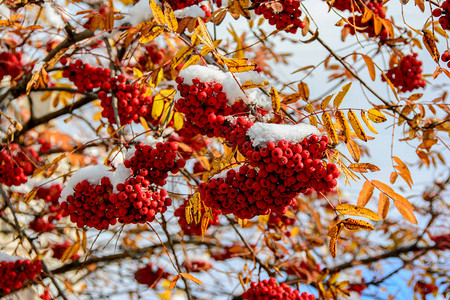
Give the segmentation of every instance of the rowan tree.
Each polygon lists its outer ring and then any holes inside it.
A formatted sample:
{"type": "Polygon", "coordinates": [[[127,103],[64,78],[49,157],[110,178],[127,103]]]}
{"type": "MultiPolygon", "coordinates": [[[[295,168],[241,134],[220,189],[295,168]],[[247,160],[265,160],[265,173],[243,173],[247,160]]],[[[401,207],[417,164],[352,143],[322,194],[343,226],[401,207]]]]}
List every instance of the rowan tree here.
{"type": "Polygon", "coordinates": [[[9,299],[234,299],[445,299],[449,294],[448,273],[450,238],[446,220],[449,216],[448,189],[450,178],[447,165],[450,129],[447,91],[450,63],[448,40],[450,1],[329,0],[317,1],[283,0],[201,0],[21,1],[5,0],[0,3],[0,131],[0,216],[2,241],[0,245],[0,296],[9,299]]]}

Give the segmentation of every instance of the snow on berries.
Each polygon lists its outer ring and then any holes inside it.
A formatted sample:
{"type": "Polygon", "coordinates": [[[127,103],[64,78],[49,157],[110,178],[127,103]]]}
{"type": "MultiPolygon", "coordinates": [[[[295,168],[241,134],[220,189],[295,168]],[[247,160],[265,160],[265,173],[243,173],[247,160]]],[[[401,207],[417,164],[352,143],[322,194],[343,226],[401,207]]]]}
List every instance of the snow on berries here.
{"type": "Polygon", "coordinates": [[[10,256],[4,253],[0,252],[0,294],[7,295],[13,291],[21,288],[26,281],[33,280],[41,273],[42,269],[41,260],[36,260],[30,261],[29,259],[25,259],[18,257],[14,256],[10,256]]]}
{"type": "Polygon", "coordinates": [[[279,300],[314,300],[315,296],[305,292],[301,293],[297,290],[293,290],[285,283],[278,284],[275,278],[271,278],[268,280],[264,280],[258,283],[254,282],[250,283],[250,288],[244,292],[241,296],[243,299],[252,300],[262,299],[279,300]]]}
{"type": "Polygon", "coordinates": [[[300,19],[302,12],[300,9],[301,0],[284,0],[280,1],[258,0],[253,0],[254,4],[257,5],[254,12],[258,15],[261,15],[268,20],[270,25],[275,25],[278,30],[284,30],[287,32],[295,34],[299,28],[303,28],[307,25],[300,19]],[[289,25],[293,25],[290,28],[286,29],[289,25]]]}
{"type": "MultiPolygon", "coordinates": [[[[398,65],[388,70],[386,73],[387,78],[391,81],[394,86],[398,88],[401,92],[405,92],[412,91],[419,88],[424,88],[426,84],[426,81],[422,79],[422,61],[417,59],[417,53],[413,53],[412,55],[403,56],[398,65]]],[[[382,77],[382,81],[386,81],[383,75],[382,77]]]]}
{"type": "Polygon", "coordinates": [[[166,273],[162,267],[157,267],[152,264],[150,264],[146,266],[137,270],[134,275],[135,280],[139,283],[142,284],[146,285],[150,288],[156,289],[157,284],[158,284],[161,279],[168,279],[171,274],[167,272],[166,273]]]}
{"type": "Polygon", "coordinates": [[[41,162],[41,159],[38,154],[33,148],[29,147],[24,148],[15,143],[8,145],[6,145],[0,148],[0,183],[4,184],[7,186],[18,186],[28,181],[27,176],[32,175],[36,167],[37,163],[41,162]]]}

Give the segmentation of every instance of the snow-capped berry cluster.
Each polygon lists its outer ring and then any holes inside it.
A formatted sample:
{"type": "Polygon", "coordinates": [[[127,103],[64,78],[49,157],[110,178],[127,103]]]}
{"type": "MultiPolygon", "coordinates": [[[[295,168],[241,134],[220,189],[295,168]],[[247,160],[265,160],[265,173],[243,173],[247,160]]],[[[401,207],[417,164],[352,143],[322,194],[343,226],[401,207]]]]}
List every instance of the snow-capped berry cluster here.
{"type": "Polygon", "coordinates": [[[434,17],[435,17],[439,18],[439,22],[441,26],[444,30],[450,30],[450,16],[449,12],[450,4],[450,0],[444,0],[439,8],[434,9],[432,13],[434,17]]]}
{"type": "Polygon", "coordinates": [[[193,259],[189,261],[190,262],[184,261],[182,264],[182,265],[187,271],[191,273],[195,273],[199,272],[206,271],[212,268],[212,266],[209,262],[199,259],[193,259]]]}
{"type": "Polygon", "coordinates": [[[0,55],[0,82],[3,78],[3,77],[8,75],[11,76],[11,79],[18,80],[19,75],[23,72],[23,68],[24,68],[22,61],[22,52],[1,52],[0,55]]]}
{"type": "Polygon", "coordinates": [[[73,195],[68,195],[65,201],[61,203],[61,207],[63,210],[63,216],[70,216],[70,220],[79,227],[89,226],[99,230],[106,229],[111,225],[116,224],[119,211],[113,203],[109,200],[112,195],[113,187],[109,177],[102,177],[99,184],[90,183],[88,180],[84,180],[76,184],[73,195]]]}
{"type": "Polygon", "coordinates": [[[302,12],[300,9],[300,0],[285,0],[279,1],[259,0],[255,0],[254,3],[258,5],[255,9],[255,13],[258,15],[262,15],[264,18],[268,20],[270,25],[276,25],[277,30],[281,30],[285,29],[289,25],[293,26],[285,30],[287,32],[295,34],[299,28],[303,28],[307,25],[299,19],[301,18],[302,12]]]}
{"type": "Polygon", "coordinates": [[[41,273],[42,269],[40,260],[31,261],[27,259],[23,260],[19,258],[20,259],[14,260],[0,261],[0,294],[6,295],[22,287],[23,283],[29,280],[33,280],[41,273]]]}
{"type": "MultiPolygon", "coordinates": [[[[73,244],[69,241],[65,241],[64,243],[54,244],[50,246],[50,247],[53,252],[53,253],[52,257],[60,260],[62,259],[64,252],[73,244]]],[[[69,258],[69,259],[74,260],[76,260],[80,258],[80,256],[77,252],[70,257],[69,258]]]]}
{"type": "Polygon", "coordinates": [[[26,177],[33,173],[36,168],[36,164],[42,160],[34,149],[30,147],[24,148],[15,143],[0,147],[0,183],[10,186],[18,186],[27,182],[28,178],[26,177]]]}
{"type": "Polygon", "coordinates": [[[185,160],[181,158],[177,159],[178,144],[174,142],[160,143],[157,143],[155,148],[149,145],[135,144],[135,150],[132,156],[126,159],[124,162],[125,167],[131,169],[133,174],[142,176],[150,182],[150,184],[155,184],[161,186],[165,186],[169,171],[174,174],[185,166],[185,160]]]}
{"type": "MultiPolygon", "coordinates": [[[[202,235],[201,222],[197,223],[193,222],[189,225],[186,219],[186,215],[185,210],[188,199],[185,199],[184,203],[180,207],[175,210],[174,216],[179,218],[178,223],[182,230],[184,235],[202,235]]],[[[219,223],[220,210],[212,209],[211,214],[213,218],[209,220],[208,226],[213,225],[218,225],[219,223]]],[[[206,212],[202,204],[201,212],[202,217],[206,212]]]]}
{"type": "MultiPolygon", "coordinates": [[[[422,79],[422,61],[417,59],[417,53],[413,53],[412,55],[403,56],[401,60],[397,66],[390,69],[386,72],[386,75],[391,82],[396,87],[402,92],[407,92],[416,89],[425,87],[426,81],[422,79]]],[[[382,77],[382,81],[386,81],[383,75],[382,77]]]]}
{"type": "Polygon", "coordinates": [[[62,74],[63,77],[68,79],[73,82],[80,92],[92,91],[94,89],[100,88],[110,79],[111,70],[107,68],[94,67],[84,63],[80,60],[73,61],[68,65],[66,67],[67,61],[66,59],[62,59],[61,62],[64,66],[62,74]]]}
{"type": "Polygon", "coordinates": [[[164,213],[172,203],[171,199],[167,197],[168,195],[167,191],[163,189],[159,191],[151,191],[147,189],[149,185],[149,181],[142,176],[139,175],[135,178],[131,178],[123,183],[119,183],[116,187],[119,193],[110,195],[109,200],[115,205],[118,212],[116,215],[120,223],[128,224],[133,223],[144,223],[153,221],[158,212],[164,213]]]}
{"type": "Polygon", "coordinates": [[[165,270],[161,267],[154,268],[156,267],[152,264],[150,264],[145,267],[139,269],[135,272],[134,277],[137,282],[141,284],[144,284],[151,288],[155,289],[158,283],[161,279],[168,279],[171,274],[163,271],[165,270]]]}
{"type": "Polygon", "coordinates": [[[29,223],[29,228],[39,233],[52,231],[54,228],[53,222],[62,219],[62,210],[59,204],[59,198],[63,187],[59,184],[54,184],[47,187],[39,187],[36,192],[35,199],[41,199],[45,201],[45,208],[43,212],[46,216],[37,216],[34,220],[29,223]]]}
{"type": "Polygon", "coordinates": [[[190,82],[185,83],[183,77],[177,77],[176,82],[178,83],[177,88],[181,96],[177,101],[175,106],[177,110],[185,114],[186,122],[184,126],[194,134],[206,135],[209,137],[222,137],[224,129],[228,124],[225,117],[233,114],[242,113],[246,108],[244,104],[240,101],[236,101],[231,105],[226,93],[223,90],[223,84],[215,82],[202,82],[199,78],[195,78],[190,82]]]}
{"type": "Polygon", "coordinates": [[[103,83],[102,90],[98,94],[98,96],[101,101],[101,105],[103,108],[102,117],[107,118],[109,123],[114,124],[116,123],[112,104],[113,96],[117,98],[118,104],[118,114],[121,125],[128,124],[134,122],[139,123],[139,117],[148,118],[151,111],[151,105],[153,102],[153,98],[149,96],[144,96],[147,90],[144,85],[142,89],[138,83],[132,84],[126,83],[126,77],[122,74],[118,76],[111,78],[103,83]]]}
{"type": "Polygon", "coordinates": [[[305,292],[301,293],[297,290],[292,290],[288,285],[284,283],[278,284],[275,278],[271,278],[268,280],[264,280],[258,283],[252,282],[249,289],[243,293],[241,297],[244,299],[253,300],[261,299],[280,300],[314,300],[315,296],[305,292]]]}

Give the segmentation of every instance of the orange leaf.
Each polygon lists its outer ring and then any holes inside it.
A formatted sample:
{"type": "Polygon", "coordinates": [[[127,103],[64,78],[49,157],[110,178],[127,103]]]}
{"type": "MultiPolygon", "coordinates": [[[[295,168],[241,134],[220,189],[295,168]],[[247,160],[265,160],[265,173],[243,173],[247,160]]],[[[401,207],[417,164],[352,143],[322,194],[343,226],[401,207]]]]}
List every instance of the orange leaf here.
{"type": "MultiPolygon", "coordinates": [[[[366,55],[363,55],[363,58],[365,62],[369,72],[370,76],[373,82],[374,80],[375,82],[376,76],[374,63],[370,57],[366,55]]],[[[365,11],[369,11],[371,10],[367,10],[365,11]]]]}
{"type": "Polygon", "coordinates": [[[363,230],[373,230],[375,229],[371,223],[361,220],[358,220],[350,218],[348,218],[342,221],[346,229],[354,231],[362,229],[363,230]]]}
{"type": "Polygon", "coordinates": [[[354,161],[358,162],[360,159],[360,149],[357,143],[351,139],[350,138],[347,144],[346,143],[347,149],[348,149],[350,154],[354,160],[354,161]]]}
{"type": "Polygon", "coordinates": [[[181,276],[189,280],[193,281],[198,284],[203,284],[203,282],[198,279],[190,274],[186,273],[180,273],[181,276]]]}
{"type": "Polygon", "coordinates": [[[389,209],[390,203],[389,198],[382,192],[381,192],[379,197],[378,206],[378,215],[379,215],[381,219],[385,219],[387,215],[389,209]]]}
{"type": "Polygon", "coordinates": [[[333,142],[334,144],[338,144],[338,137],[336,131],[336,130],[329,114],[327,113],[323,113],[322,116],[322,120],[324,124],[324,127],[328,135],[333,142]]]}
{"type": "Polygon", "coordinates": [[[355,164],[351,164],[347,167],[353,171],[361,173],[367,173],[367,169],[368,170],[372,172],[380,171],[380,168],[375,165],[368,163],[353,163],[355,164]]]}
{"type": "Polygon", "coordinates": [[[176,275],[171,279],[169,288],[172,289],[174,289],[178,280],[181,278],[180,275],[176,274],[178,275],[176,275]]]}
{"type": "Polygon", "coordinates": [[[365,181],[361,190],[357,201],[357,205],[361,207],[364,207],[370,200],[373,194],[374,188],[374,186],[369,182],[371,181],[365,181]]]}
{"type": "Polygon", "coordinates": [[[344,226],[340,223],[337,223],[329,232],[330,240],[329,245],[329,249],[331,254],[335,259],[336,255],[336,246],[338,237],[344,226]]]}
{"type": "Polygon", "coordinates": [[[350,140],[351,132],[349,123],[348,123],[344,113],[343,112],[338,110],[335,114],[335,117],[342,129],[342,136],[343,138],[345,143],[346,143],[350,140]]]}

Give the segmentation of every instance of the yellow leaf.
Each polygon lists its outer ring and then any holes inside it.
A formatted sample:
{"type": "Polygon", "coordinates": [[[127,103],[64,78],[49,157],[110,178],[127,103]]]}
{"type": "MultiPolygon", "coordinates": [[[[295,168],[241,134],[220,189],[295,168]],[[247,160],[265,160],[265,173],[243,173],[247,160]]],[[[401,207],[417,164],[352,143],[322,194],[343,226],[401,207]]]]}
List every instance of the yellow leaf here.
{"type": "MultiPolygon", "coordinates": [[[[246,81],[243,85],[242,83],[242,88],[243,90],[257,88],[263,87],[268,85],[269,83],[269,81],[265,80],[260,83],[257,84],[251,81],[246,81]]],[[[284,101],[285,97],[282,102],[282,103],[286,103],[284,101]]]]}
{"type": "Polygon", "coordinates": [[[371,181],[365,181],[359,195],[357,202],[357,206],[364,207],[370,200],[373,194],[374,188],[374,186],[369,182],[371,181]]]}
{"type": "Polygon", "coordinates": [[[348,123],[344,113],[343,112],[338,110],[335,114],[335,117],[342,129],[342,136],[344,140],[345,144],[346,143],[350,140],[351,133],[350,126],[348,123]]]}
{"type": "Polygon", "coordinates": [[[365,217],[372,220],[377,221],[381,220],[378,215],[378,214],[371,210],[367,208],[353,205],[351,204],[341,204],[336,207],[337,211],[342,214],[347,215],[351,215],[356,216],[365,217]]]}
{"type": "Polygon", "coordinates": [[[289,104],[296,103],[301,98],[299,93],[294,93],[292,94],[287,96],[283,98],[282,103],[285,104],[289,104]]]}
{"type": "Polygon", "coordinates": [[[309,116],[308,118],[311,125],[312,125],[317,127],[318,123],[316,116],[309,116]]]}
{"type": "Polygon", "coordinates": [[[326,107],[327,109],[329,103],[334,95],[333,93],[332,95],[330,95],[326,96],[324,100],[321,103],[321,108],[322,110],[326,110],[326,107]]]}
{"type": "Polygon", "coordinates": [[[164,12],[165,22],[169,28],[170,29],[176,32],[178,28],[178,23],[173,11],[172,7],[170,5],[166,0],[164,3],[164,12]]]}
{"type": "Polygon", "coordinates": [[[322,116],[322,120],[324,124],[324,127],[327,133],[327,134],[333,142],[334,144],[338,144],[338,137],[333,123],[329,114],[327,113],[323,113],[322,116]]]}
{"type": "Polygon", "coordinates": [[[142,71],[135,67],[133,69],[133,74],[135,78],[141,78],[143,75],[142,71]]]}
{"type": "Polygon", "coordinates": [[[274,87],[271,87],[270,94],[272,102],[272,107],[275,113],[278,113],[281,107],[280,104],[280,99],[279,95],[277,91],[274,87]]]}
{"type": "Polygon", "coordinates": [[[350,154],[354,160],[354,161],[359,162],[361,154],[360,153],[360,149],[357,143],[351,139],[350,138],[347,144],[346,144],[350,154]]]}
{"type": "Polygon", "coordinates": [[[139,43],[143,44],[146,43],[147,43],[153,40],[161,34],[164,30],[164,29],[165,28],[157,26],[159,27],[154,26],[150,32],[143,36],[139,39],[139,43]]]}
{"type": "Polygon", "coordinates": [[[334,107],[338,108],[341,104],[344,98],[347,94],[352,84],[351,82],[343,86],[341,91],[339,91],[334,100],[333,105],[334,107]]]}
{"type": "Polygon", "coordinates": [[[174,289],[178,280],[181,278],[180,275],[176,274],[178,275],[176,275],[171,279],[170,284],[170,289],[174,289]]]}
{"type": "Polygon", "coordinates": [[[198,36],[204,43],[206,45],[213,49],[215,48],[211,37],[203,21],[200,17],[197,17],[198,28],[196,29],[196,33],[198,29],[198,36]]]}
{"type": "Polygon", "coordinates": [[[364,12],[363,16],[361,20],[361,23],[367,23],[371,18],[372,20],[373,15],[374,15],[372,11],[369,9],[365,9],[364,12]]]}
{"type": "MultiPolygon", "coordinates": [[[[369,72],[370,76],[373,82],[374,80],[375,82],[376,76],[375,67],[373,62],[371,58],[369,56],[365,55],[363,55],[363,58],[365,62],[369,72]]],[[[367,10],[365,11],[369,11],[371,10],[367,10]]]]}
{"type": "Polygon", "coordinates": [[[350,230],[354,231],[362,229],[363,230],[373,230],[375,229],[371,223],[361,220],[358,220],[350,218],[348,218],[344,220],[343,219],[342,224],[349,230],[350,230]]]}
{"type": "Polygon", "coordinates": [[[364,110],[361,110],[361,117],[364,122],[370,131],[374,133],[374,134],[378,134],[378,133],[369,119],[366,114],[364,110]]]}
{"type": "Polygon", "coordinates": [[[381,112],[376,109],[369,109],[368,112],[368,116],[370,120],[376,123],[382,123],[386,121],[387,119],[381,112]]]}
{"type": "Polygon", "coordinates": [[[408,100],[413,101],[419,100],[421,97],[422,99],[423,93],[415,93],[408,97],[408,100]]]}
{"type": "Polygon", "coordinates": [[[380,192],[378,204],[378,215],[379,215],[381,219],[385,219],[387,215],[389,209],[390,203],[389,198],[382,192],[380,192]]]}
{"type": "Polygon", "coordinates": [[[184,123],[184,116],[183,114],[179,112],[175,112],[173,117],[174,125],[174,129],[178,131],[179,130],[183,127],[184,123]]]}
{"type": "Polygon", "coordinates": [[[25,204],[26,203],[28,203],[32,200],[33,200],[38,190],[39,189],[34,189],[32,190],[28,193],[27,194],[24,199],[25,204]]]}
{"type": "Polygon", "coordinates": [[[154,120],[158,120],[161,115],[163,111],[164,107],[164,99],[157,99],[156,96],[153,102],[151,115],[154,120]]]}
{"type": "Polygon", "coordinates": [[[165,23],[165,17],[163,12],[158,4],[153,0],[149,0],[150,7],[154,18],[156,22],[160,25],[164,25],[165,23]]]}
{"type": "Polygon", "coordinates": [[[200,285],[200,284],[204,283],[192,275],[187,273],[180,273],[181,276],[196,283],[200,285]]]}
{"type": "Polygon", "coordinates": [[[337,253],[336,252],[336,246],[338,237],[344,226],[339,222],[330,230],[329,235],[330,237],[329,248],[331,255],[335,258],[337,253]]]}
{"type": "Polygon", "coordinates": [[[367,141],[367,137],[356,115],[352,110],[349,110],[348,114],[348,118],[351,125],[357,136],[364,141],[367,141]]]}

